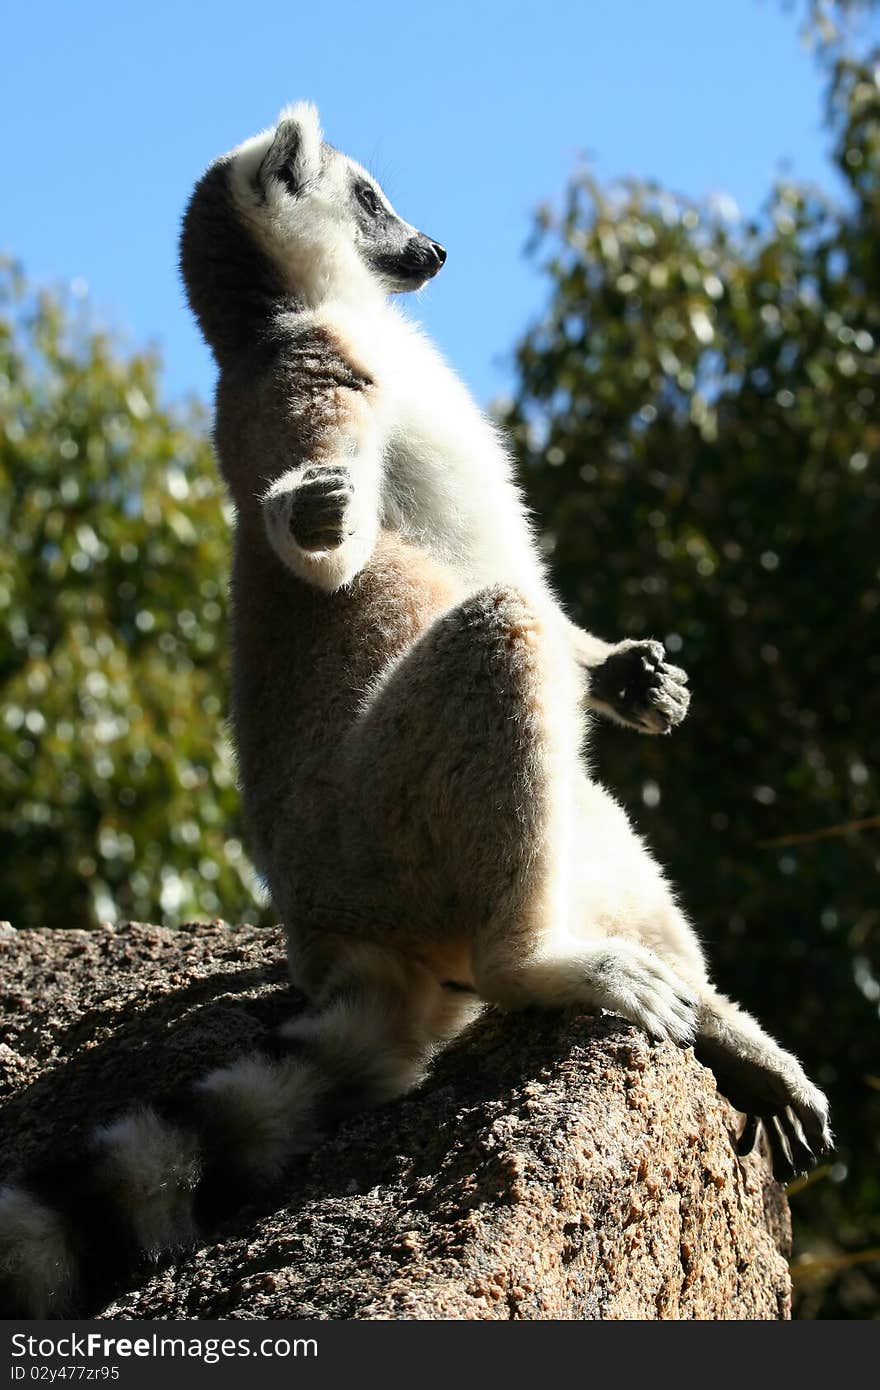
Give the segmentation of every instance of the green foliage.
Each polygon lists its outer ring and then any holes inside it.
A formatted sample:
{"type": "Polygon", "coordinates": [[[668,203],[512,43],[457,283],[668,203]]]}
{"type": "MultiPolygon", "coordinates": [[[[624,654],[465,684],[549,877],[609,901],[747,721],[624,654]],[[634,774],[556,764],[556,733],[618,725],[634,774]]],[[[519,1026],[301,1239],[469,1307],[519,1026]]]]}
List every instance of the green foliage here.
{"type": "Polygon", "coordinates": [[[0,266],[0,765],[0,912],[19,925],[85,926],[107,917],[179,920],[188,915],[243,915],[252,898],[253,875],[241,850],[233,767],[223,731],[229,538],[219,482],[200,414],[167,411],[157,400],[157,359],[146,353],[126,357],[68,301],[51,293],[33,294],[13,266],[0,266]]]}
{"type": "MultiPolygon", "coordinates": [[[[880,826],[782,846],[772,841],[877,815],[880,768],[880,137],[880,69],[841,62],[834,68],[829,107],[836,162],[849,190],[842,210],[807,188],[780,186],[759,221],[743,224],[722,202],[698,207],[653,187],[630,184],[606,193],[586,172],[574,179],[562,215],[543,214],[537,242],[548,250],[549,308],[518,347],[518,392],[506,414],[561,592],[578,620],[605,635],[658,635],[692,675],[693,713],[670,741],[652,742],[611,730],[596,741],[600,772],[625,797],[677,883],[725,985],[794,1048],[830,1092],[840,1145],[833,1168],[795,1198],[800,1247],[824,1258],[880,1246],[878,1001],[880,997],[880,826]]],[[[804,1309],[825,1315],[861,1315],[877,1306],[880,1265],[865,1260],[829,1282],[804,1280],[804,1309]]]]}

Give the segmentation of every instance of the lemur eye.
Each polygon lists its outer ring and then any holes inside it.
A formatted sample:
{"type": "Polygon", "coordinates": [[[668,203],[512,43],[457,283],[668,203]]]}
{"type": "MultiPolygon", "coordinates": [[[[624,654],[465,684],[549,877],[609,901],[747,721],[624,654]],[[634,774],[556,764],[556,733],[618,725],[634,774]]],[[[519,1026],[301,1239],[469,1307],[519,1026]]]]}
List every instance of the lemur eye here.
{"type": "Polygon", "coordinates": [[[372,187],[365,184],[359,184],[356,189],[356,194],[362,205],[370,215],[375,216],[380,212],[381,205],[377,196],[372,187]]]}

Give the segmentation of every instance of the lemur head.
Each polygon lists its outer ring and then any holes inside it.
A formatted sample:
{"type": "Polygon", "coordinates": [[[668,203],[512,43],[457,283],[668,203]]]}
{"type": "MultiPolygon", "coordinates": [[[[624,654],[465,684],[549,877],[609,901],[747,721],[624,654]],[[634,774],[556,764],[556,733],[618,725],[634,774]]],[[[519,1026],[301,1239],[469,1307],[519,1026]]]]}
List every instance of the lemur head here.
{"type": "Polygon", "coordinates": [[[418,289],[437,273],[447,257],[444,248],[398,216],[375,179],[362,167],[323,140],[316,108],[304,102],[285,108],[275,126],[250,139],[214,163],[198,183],[185,215],[181,245],[181,265],[190,301],[210,344],[220,353],[245,326],[254,324],[272,302],[283,300],[314,308],[329,299],[355,300],[418,289]]]}
{"type": "Polygon", "coordinates": [[[442,246],[400,218],[374,178],[359,164],[323,141],[316,108],[305,102],[284,109],[275,128],[242,145],[233,155],[233,186],[244,214],[262,233],[267,247],[298,292],[310,303],[335,293],[349,294],[358,282],[367,279],[387,294],[418,289],[439,271],[447,256],[442,246]]]}

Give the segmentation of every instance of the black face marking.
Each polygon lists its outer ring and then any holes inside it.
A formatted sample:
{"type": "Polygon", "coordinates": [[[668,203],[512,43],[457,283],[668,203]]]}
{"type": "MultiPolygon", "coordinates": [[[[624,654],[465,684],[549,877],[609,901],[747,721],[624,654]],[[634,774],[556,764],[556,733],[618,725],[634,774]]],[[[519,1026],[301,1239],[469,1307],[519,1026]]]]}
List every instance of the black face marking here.
{"type": "Polygon", "coordinates": [[[380,200],[374,190],[369,184],[358,182],[355,186],[355,193],[361,205],[372,218],[378,216],[383,210],[380,200]]]}
{"type": "Polygon", "coordinates": [[[425,283],[439,272],[446,258],[444,249],[421,232],[409,236],[396,247],[382,246],[375,249],[370,256],[370,263],[376,271],[402,288],[415,288],[425,283]]]}
{"type": "Polygon", "coordinates": [[[358,243],[360,254],[369,266],[387,281],[392,292],[418,288],[437,272],[445,259],[445,252],[422,233],[415,232],[385,205],[377,188],[361,175],[353,172],[350,187],[358,229],[358,243]]]}

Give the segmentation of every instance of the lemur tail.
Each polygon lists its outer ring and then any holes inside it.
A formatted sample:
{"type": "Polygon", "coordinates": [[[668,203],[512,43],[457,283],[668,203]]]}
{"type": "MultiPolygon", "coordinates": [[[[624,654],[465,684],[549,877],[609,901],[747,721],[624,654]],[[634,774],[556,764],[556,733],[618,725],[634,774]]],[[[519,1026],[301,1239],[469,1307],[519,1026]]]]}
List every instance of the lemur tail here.
{"type": "Polygon", "coordinates": [[[257,1052],[209,1073],[168,1100],[135,1108],[114,1122],[90,1130],[74,1155],[28,1169],[21,1178],[0,1189],[0,1316],[63,1317],[97,1304],[135,1270],[186,1250],[222,1214],[279,1178],[294,1157],[311,1151],[331,1124],[347,1113],[391,1101],[420,1082],[439,1034],[425,1026],[424,1010],[405,1007],[400,994],[356,986],[336,993],[321,1012],[303,1015],[287,1025],[277,1056],[257,1052]]]}

